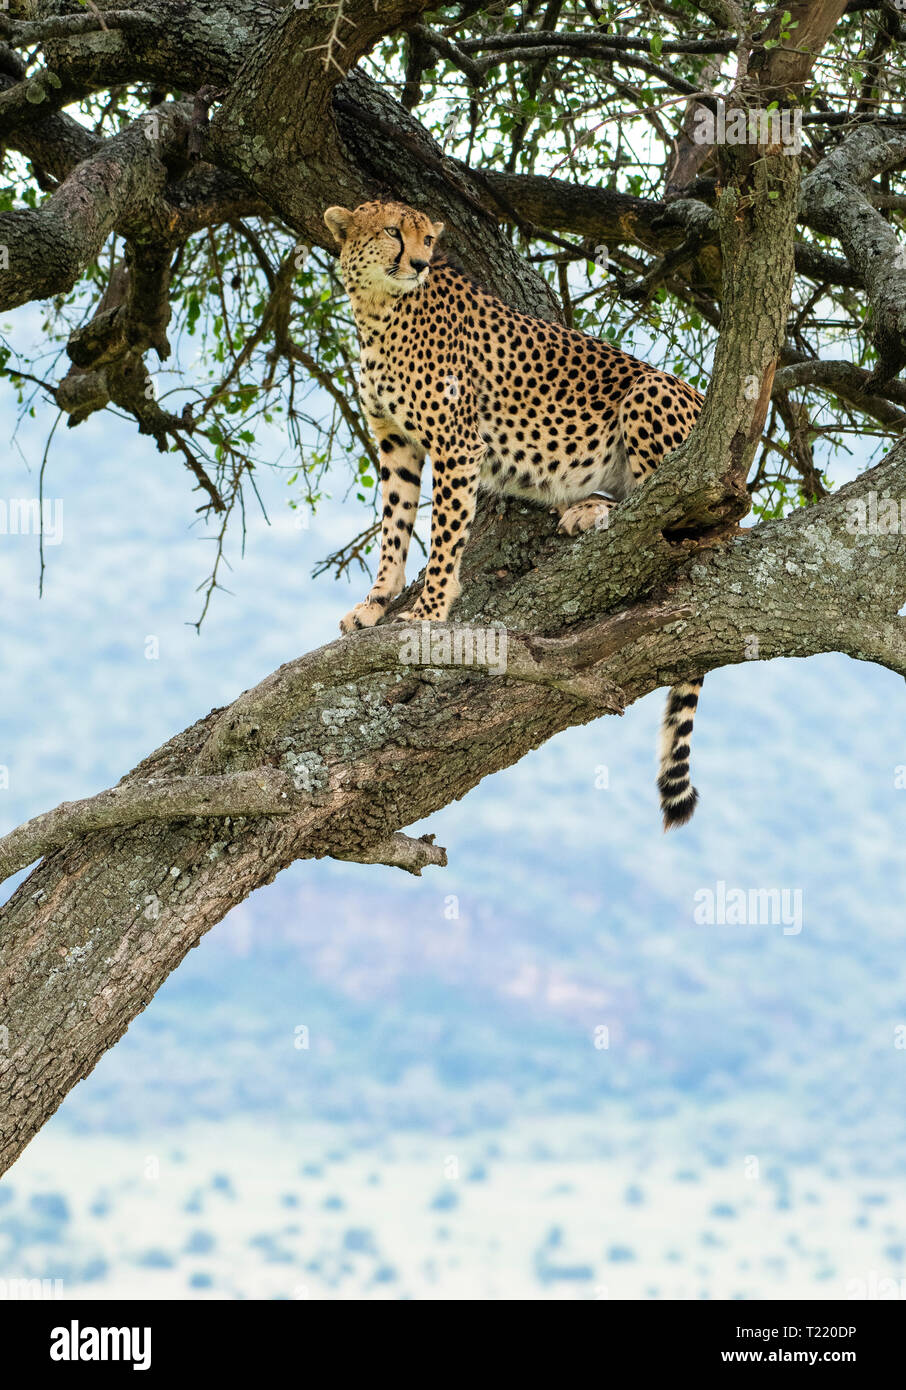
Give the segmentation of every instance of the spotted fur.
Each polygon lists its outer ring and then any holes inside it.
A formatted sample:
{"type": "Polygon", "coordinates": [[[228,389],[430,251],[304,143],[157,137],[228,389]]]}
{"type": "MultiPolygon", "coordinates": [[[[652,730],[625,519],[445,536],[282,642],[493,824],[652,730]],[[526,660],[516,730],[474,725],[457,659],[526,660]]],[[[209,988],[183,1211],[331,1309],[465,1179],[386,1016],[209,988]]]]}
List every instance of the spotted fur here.
{"type": "MultiPolygon", "coordinates": [[[[422,594],[402,618],[444,620],[460,591],[459,570],[480,487],[550,505],[560,513],[560,529],[570,536],[605,523],[610,504],[624,500],[691,431],[703,398],[689,385],[598,339],[514,311],[434,252],[443,225],[398,202],[371,202],[352,210],[330,207],[324,218],[339,243],[342,277],[352,303],[360,344],[359,396],[381,454],[382,538],[377,578],[369,593],[340,623],[343,633],[377,623],[405,583],[405,567],[427,454],[432,462],[431,543],[422,594]]],[[[671,689],[662,729],[659,785],[665,829],[691,817],[698,796],[689,783],[689,743],[700,681],[671,689]]]]}

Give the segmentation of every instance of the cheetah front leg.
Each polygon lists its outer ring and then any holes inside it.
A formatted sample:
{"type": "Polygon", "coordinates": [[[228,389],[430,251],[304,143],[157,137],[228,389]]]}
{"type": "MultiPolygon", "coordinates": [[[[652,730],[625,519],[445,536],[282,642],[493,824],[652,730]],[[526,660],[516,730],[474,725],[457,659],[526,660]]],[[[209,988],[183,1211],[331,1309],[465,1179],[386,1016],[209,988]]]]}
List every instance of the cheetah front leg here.
{"type": "Polygon", "coordinates": [[[419,499],[425,451],[396,432],[391,421],[369,416],[369,424],[378,442],[381,456],[382,517],[380,558],[375,582],[365,600],[354,607],[340,622],[340,631],[345,634],[356,629],[375,625],[384,614],[388,605],[402,590],[405,584],[405,566],[419,499]]]}
{"type": "Polygon", "coordinates": [[[480,453],[463,453],[432,461],[432,505],[430,550],[422,593],[412,607],[398,615],[399,621],[418,620],[444,621],[460,591],[459,576],[462,554],[475,512],[483,447],[480,453]]]}

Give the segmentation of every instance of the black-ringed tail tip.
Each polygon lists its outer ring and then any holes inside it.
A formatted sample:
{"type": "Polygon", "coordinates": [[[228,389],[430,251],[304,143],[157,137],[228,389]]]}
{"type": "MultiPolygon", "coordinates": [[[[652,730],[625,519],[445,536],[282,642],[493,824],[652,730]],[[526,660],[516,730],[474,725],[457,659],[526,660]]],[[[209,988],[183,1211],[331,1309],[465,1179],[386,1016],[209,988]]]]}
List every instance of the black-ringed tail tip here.
{"type": "Polygon", "coordinates": [[[665,831],[686,823],[693,815],[699,796],[690,779],[690,746],[695,714],[702,682],[698,680],[671,687],[663,717],[660,737],[658,786],[665,831]]]}

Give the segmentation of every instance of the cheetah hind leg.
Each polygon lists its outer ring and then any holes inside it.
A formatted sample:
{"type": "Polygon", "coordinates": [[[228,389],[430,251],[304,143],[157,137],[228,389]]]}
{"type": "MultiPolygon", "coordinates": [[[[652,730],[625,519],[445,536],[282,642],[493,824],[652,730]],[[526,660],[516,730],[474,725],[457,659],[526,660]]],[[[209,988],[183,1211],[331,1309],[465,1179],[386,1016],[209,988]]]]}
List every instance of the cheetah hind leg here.
{"type": "Polygon", "coordinates": [[[555,508],[560,514],[559,531],[570,536],[575,536],[591,529],[601,530],[606,529],[609,524],[609,515],[614,504],[599,496],[592,496],[574,504],[564,504],[555,508]]]}

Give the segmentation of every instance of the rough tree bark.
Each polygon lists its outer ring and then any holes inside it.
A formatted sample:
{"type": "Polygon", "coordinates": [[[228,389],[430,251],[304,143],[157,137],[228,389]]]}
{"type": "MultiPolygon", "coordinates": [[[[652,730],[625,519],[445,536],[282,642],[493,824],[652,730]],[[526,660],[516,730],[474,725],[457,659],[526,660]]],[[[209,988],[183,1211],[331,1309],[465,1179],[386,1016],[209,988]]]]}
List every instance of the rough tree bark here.
{"type": "MultiPolygon", "coordinates": [[[[591,188],[560,197],[555,181],[471,171],[442,154],[413,116],[361,72],[344,73],[390,27],[417,21],[427,6],[417,0],[346,3],[339,32],[336,6],[300,10],[264,0],[158,0],[148,10],[100,4],[106,28],[72,2],[13,4],[0,29],[36,25],[55,81],[44,82],[40,119],[8,52],[0,96],[0,127],[60,185],[40,209],[0,214],[0,240],[12,250],[0,283],[0,308],[69,288],[115,229],[134,243],[176,244],[188,230],[263,204],[309,241],[325,244],[321,209],[388,190],[446,219],[456,253],[511,304],[549,318],[558,310],[546,285],[500,233],[499,221],[535,222],[593,236],[623,235],[666,255],[696,232],[690,251],[720,290],[721,325],[711,386],[697,429],[648,483],[615,511],[609,529],[565,541],[546,511],[511,502],[500,512],[483,503],[466,555],[456,623],[506,630],[506,671],[412,659],[405,627],[382,625],[307,654],[176,736],[100,797],[64,806],[0,839],[0,876],[42,860],[0,912],[0,1019],[9,1035],[0,1059],[0,1171],[4,1171],[210,926],[295,859],[326,856],[420,870],[446,861],[443,849],[400,833],[560,731],[621,710],[653,689],[746,659],[756,635],[760,659],[838,651],[906,673],[906,640],[897,613],[906,595],[906,540],[898,532],[866,540],[849,526],[852,504],[873,491],[906,491],[906,447],[896,446],[882,464],[827,500],[778,521],[739,530],[748,502],[745,481],[780,364],[797,369],[785,336],[799,225],[815,225],[839,238],[846,260],[828,255],[822,267],[866,286],[894,356],[906,313],[871,259],[893,251],[865,210],[866,159],[875,173],[902,157],[893,142],[841,149],[833,171],[812,171],[800,195],[798,161],[763,147],[724,156],[718,193],[658,206],[591,188]],[[158,105],[151,139],[143,120],[102,143],[56,108],[89,91],[137,79],[207,89],[201,98],[158,105]]],[[[91,389],[129,392],[109,365],[160,341],[166,325],[139,313],[133,289],[71,354],[76,367],[109,374],[91,389]]],[[[739,98],[751,102],[808,76],[800,56],[793,70],[758,59],[739,98]]],[[[829,0],[808,9],[817,51],[844,7],[829,0]]],[[[842,388],[862,398],[867,382],[839,365],[842,388]]],[[[903,390],[892,382],[876,409],[893,409],[903,390]]],[[[440,644],[450,625],[434,625],[430,640],[440,644]]]]}

